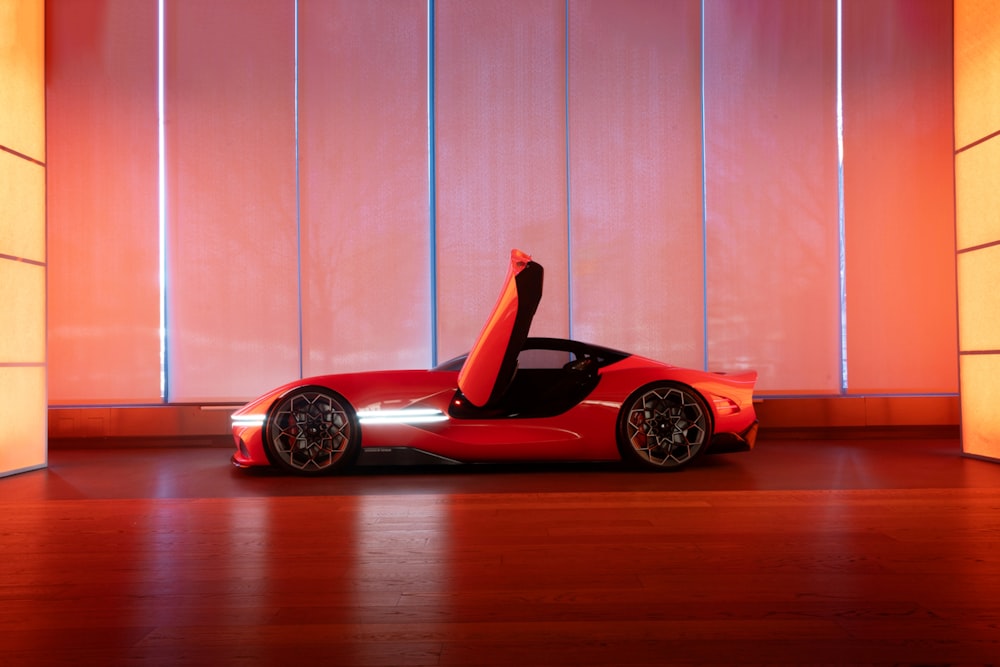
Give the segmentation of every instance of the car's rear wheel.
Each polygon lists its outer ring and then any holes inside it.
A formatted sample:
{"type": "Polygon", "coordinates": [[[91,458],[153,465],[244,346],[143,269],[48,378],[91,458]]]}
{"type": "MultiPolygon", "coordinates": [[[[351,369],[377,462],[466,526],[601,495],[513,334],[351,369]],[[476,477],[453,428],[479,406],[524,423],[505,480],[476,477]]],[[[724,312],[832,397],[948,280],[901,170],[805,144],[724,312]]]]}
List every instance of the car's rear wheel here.
{"type": "Polygon", "coordinates": [[[283,469],[301,475],[320,475],[333,473],[351,465],[358,456],[360,433],[355,414],[348,402],[338,394],[324,387],[308,386],[295,389],[278,399],[269,413],[265,428],[265,440],[271,461],[283,469]]]}
{"type": "Polygon", "coordinates": [[[660,470],[677,470],[691,463],[707,449],[712,433],[712,416],[704,399],[692,388],[676,383],[662,382],[644,386],[635,392],[624,402],[619,416],[617,437],[619,450],[625,460],[649,469],[660,470]]]}

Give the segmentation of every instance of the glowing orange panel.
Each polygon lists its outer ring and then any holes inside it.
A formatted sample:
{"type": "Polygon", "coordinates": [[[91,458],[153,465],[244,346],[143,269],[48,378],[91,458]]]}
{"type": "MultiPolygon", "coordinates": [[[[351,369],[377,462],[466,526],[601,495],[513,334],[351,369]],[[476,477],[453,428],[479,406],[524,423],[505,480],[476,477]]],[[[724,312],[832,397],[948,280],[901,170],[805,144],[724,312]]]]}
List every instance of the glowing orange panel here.
{"type": "Polygon", "coordinates": [[[1000,16],[994,0],[955,0],[954,4],[955,144],[958,149],[1000,130],[1000,16]]]}
{"type": "Polygon", "coordinates": [[[147,403],[160,401],[159,272],[158,249],[156,0],[79,0],[57,4],[48,12],[48,210],[49,298],[48,331],[50,368],[49,399],[52,404],[120,403],[147,403]]]}
{"type": "Polygon", "coordinates": [[[45,306],[45,173],[42,163],[45,157],[44,116],[44,2],[40,0],[11,0],[0,5],[0,146],[13,152],[0,151],[0,426],[0,476],[44,466],[47,460],[45,306]]]}
{"type": "Polygon", "coordinates": [[[0,7],[0,72],[2,76],[0,87],[0,144],[39,161],[45,160],[45,79],[44,28],[45,4],[43,0],[6,0],[0,7]]]}
{"type": "Polygon", "coordinates": [[[436,41],[435,67],[437,220],[438,352],[443,359],[469,350],[492,306],[498,285],[502,284],[511,248],[521,248],[546,268],[544,294],[532,328],[532,335],[565,335],[568,330],[568,283],[567,274],[565,1],[547,0],[536,2],[468,2],[464,0],[444,0],[435,3],[436,41]]]}
{"type": "Polygon", "coordinates": [[[569,113],[570,245],[572,253],[572,334],[576,338],[624,349],[685,366],[701,367],[704,362],[702,185],[700,81],[700,1],[663,3],[653,0],[632,0],[614,3],[588,0],[569,4],[569,113]]]}
{"type": "MultiPolygon", "coordinates": [[[[0,363],[44,363],[46,358],[45,351],[45,267],[37,264],[0,257],[0,307],[0,339],[0,363]]],[[[35,209],[43,207],[43,199],[34,202],[35,209]]]]}
{"type": "Polygon", "coordinates": [[[0,222],[0,254],[41,262],[45,261],[45,168],[39,164],[0,150],[0,222]]]}
{"type": "Polygon", "coordinates": [[[305,375],[382,368],[427,368],[431,362],[431,276],[428,171],[427,62],[427,6],[424,0],[364,2],[332,1],[300,3],[299,92],[302,247],[302,328],[305,375]]]}
{"type": "Polygon", "coordinates": [[[963,353],[960,366],[963,448],[966,453],[1000,460],[1000,413],[997,409],[1000,396],[1000,307],[996,291],[1000,280],[1000,246],[995,245],[1000,239],[1000,230],[997,226],[998,140],[993,136],[1000,128],[1000,19],[994,3],[984,0],[958,0],[954,3],[955,133],[956,154],[957,244],[959,249],[968,250],[958,254],[959,346],[963,353]]]}
{"type": "Polygon", "coordinates": [[[946,393],[958,390],[954,241],[953,133],[950,4],[936,0],[848,0],[844,4],[843,40],[844,180],[848,385],[849,393],[946,393]]]}
{"type": "Polygon", "coordinates": [[[1000,244],[964,253],[958,254],[958,271],[959,329],[960,347],[963,352],[975,352],[987,350],[1000,350],[1000,301],[997,297],[997,290],[1000,285],[1000,244]]]}
{"type": "Polygon", "coordinates": [[[959,223],[957,227],[957,248],[961,250],[1000,240],[1000,138],[995,137],[955,155],[956,210],[959,223]]]}
{"type": "MultiPolygon", "coordinates": [[[[760,374],[759,390],[786,393],[834,393],[840,389],[840,327],[837,165],[835,3],[780,0],[771,2],[705,3],[705,74],[708,367],[715,369],[757,368],[760,374]]],[[[671,286],[656,283],[665,292],[671,286]]]]}
{"type": "Polygon", "coordinates": [[[44,466],[47,461],[47,447],[46,434],[47,430],[46,381],[46,370],[44,365],[7,367],[0,365],[0,422],[3,426],[3,431],[0,435],[0,476],[44,466]]]}
{"type": "Polygon", "coordinates": [[[1000,411],[996,410],[1000,402],[1000,384],[997,380],[1000,376],[1000,354],[977,354],[961,356],[962,397],[961,402],[963,451],[968,454],[987,457],[1000,460],[1000,411]]]}
{"type": "Polygon", "coordinates": [[[294,4],[243,0],[214,0],[210,2],[166,2],[166,107],[168,397],[173,402],[242,400],[298,375],[300,366],[295,141],[294,4]]]}

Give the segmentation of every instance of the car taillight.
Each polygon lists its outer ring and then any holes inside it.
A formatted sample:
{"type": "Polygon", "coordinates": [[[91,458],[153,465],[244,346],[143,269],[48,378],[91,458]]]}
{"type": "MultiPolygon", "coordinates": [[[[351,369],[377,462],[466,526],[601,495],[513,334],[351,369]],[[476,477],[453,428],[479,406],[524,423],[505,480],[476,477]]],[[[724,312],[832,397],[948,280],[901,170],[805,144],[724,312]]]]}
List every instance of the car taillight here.
{"type": "Polygon", "coordinates": [[[729,415],[737,413],[741,410],[740,409],[737,403],[731,399],[721,396],[714,396],[713,400],[717,414],[722,415],[729,415]]]}

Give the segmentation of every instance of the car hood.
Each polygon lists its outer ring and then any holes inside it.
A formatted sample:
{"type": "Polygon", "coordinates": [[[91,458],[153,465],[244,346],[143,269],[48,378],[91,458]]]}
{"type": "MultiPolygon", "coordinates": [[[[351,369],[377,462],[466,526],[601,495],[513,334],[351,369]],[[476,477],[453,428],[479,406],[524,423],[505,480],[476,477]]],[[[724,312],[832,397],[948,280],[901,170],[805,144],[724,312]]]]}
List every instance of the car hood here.
{"type": "Polygon", "coordinates": [[[462,367],[458,379],[459,389],[468,401],[478,407],[487,407],[495,404],[502,398],[516,371],[518,354],[527,338],[530,325],[541,297],[544,272],[542,266],[532,261],[531,256],[515,248],[511,252],[509,269],[497,302],[462,367]]]}

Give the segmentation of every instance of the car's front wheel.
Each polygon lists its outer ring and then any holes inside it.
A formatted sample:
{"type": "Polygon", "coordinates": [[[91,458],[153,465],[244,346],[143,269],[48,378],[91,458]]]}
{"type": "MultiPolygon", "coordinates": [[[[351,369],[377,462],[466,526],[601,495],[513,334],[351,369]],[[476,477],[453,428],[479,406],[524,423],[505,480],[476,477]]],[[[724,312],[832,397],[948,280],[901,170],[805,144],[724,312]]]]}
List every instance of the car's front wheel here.
{"type": "Polygon", "coordinates": [[[689,464],[706,450],[712,434],[712,416],[703,398],[690,387],[676,383],[662,382],[644,386],[635,392],[624,402],[619,416],[617,437],[619,450],[625,460],[654,470],[677,470],[689,464]]]}
{"type": "Polygon", "coordinates": [[[271,461],[285,470],[302,475],[319,475],[332,473],[352,465],[359,451],[360,433],[355,414],[348,402],[338,394],[324,387],[308,386],[295,389],[278,399],[269,413],[265,428],[265,440],[271,461]]]}

